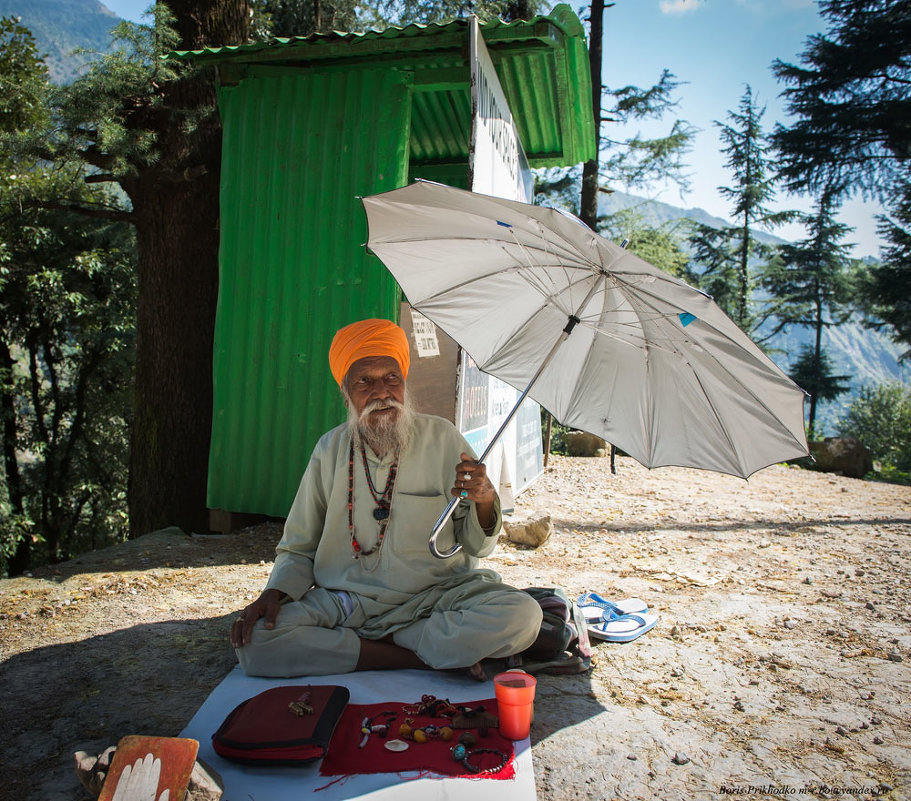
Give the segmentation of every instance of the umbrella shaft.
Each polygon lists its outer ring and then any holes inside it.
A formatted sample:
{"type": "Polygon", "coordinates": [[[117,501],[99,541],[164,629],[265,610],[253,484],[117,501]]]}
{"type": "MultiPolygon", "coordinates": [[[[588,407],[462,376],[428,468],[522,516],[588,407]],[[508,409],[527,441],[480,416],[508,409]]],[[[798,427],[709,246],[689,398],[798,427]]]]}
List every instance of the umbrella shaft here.
{"type": "MultiPolygon", "coordinates": [[[[598,280],[594,282],[586,296],[579,306],[576,314],[570,315],[566,325],[557,340],[532,377],[507,416],[479,458],[479,462],[485,462],[491,451],[502,435],[507,427],[514,417],[532,388],[565,340],[569,337],[573,329],[580,321],[579,316],[600,287],[606,277],[603,271],[598,280]]],[[[449,503],[432,530],[428,545],[431,553],[437,558],[447,558],[457,553],[463,547],[457,543],[449,550],[444,552],[439,551],[436,546],[436,540],[440,532],[453,513],[462,499],[456,496],[449,503]]]]}
{"type": "MultiPolygon", "coordinates": [[[[568,338],[573,326],[578,322],[578,318],[570,318],[570,320],[551,350],[525,388],[509,413],[479,458],[478,462],[484,462],[518,411],[533,386],[564,341],[568,338]]],[[[461,549],[461,545],[457,544],[447,552],[440,552],[436,547],[436,538],[462,499],[456,496],[449,503],[432,530],[429,545],[431,553],[438,558],[445,558],[453,555],[461,549]]]]}

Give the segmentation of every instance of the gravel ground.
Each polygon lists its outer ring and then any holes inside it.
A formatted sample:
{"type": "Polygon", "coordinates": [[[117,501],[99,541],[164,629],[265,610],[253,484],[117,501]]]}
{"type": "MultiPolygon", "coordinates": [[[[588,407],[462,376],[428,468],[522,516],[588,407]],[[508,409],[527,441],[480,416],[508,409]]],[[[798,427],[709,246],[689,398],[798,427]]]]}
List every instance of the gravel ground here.
{"type": "MultiPolygon", "coordinates": [[[[623,456],[613,476],[606,459],[553,458],[547,472],[517,500],[516,519],[538,512],[551,514],[556,531],[535,551],[503,542],[488,562],[515,586],[560,586],[573,596],[590,589],[613,598],[638,596],[660,617],[655,629],[629,644],[596,643],[594,669],[582,676],[540,677],[532,739],[538,799],[709,799],[739,794],[753,798],[860,796],[911,800],[911,488],[868,482],[775,465],[746,480],[676,468],[647,471],[623,456]]],[[[189,536],[166,530],[19,578],[0,581],[0,771],[0,800],[86,801],[71,764],[74,750],[99,752],[127,734],[177,735],[236,660],[225,640],[230,619],[264,584],[281,528],[271,523],[223,536],[189,536]]]]}

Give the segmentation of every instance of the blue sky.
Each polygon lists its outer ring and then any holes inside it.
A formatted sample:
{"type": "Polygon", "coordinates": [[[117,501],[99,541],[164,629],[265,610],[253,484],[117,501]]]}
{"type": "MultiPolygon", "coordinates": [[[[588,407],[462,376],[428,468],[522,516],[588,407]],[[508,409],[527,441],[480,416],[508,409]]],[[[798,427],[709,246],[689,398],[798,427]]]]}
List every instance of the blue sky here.
{"type": "MultiPolygon", "coordinates": [[[[656,193],[665,202],[701,207],[720,217],[727,217],[729,209],[716,187],[731,184],[733,178],[725,166],[717,128],[712,121],[728,122],[727,111],[736,110],[748,83],[759,106],[767,107],[762,120],[764,130],[771,131],[775,123],[788,121],[778,95],[784,87],[777,83],[769,68],[775,58],[798,64],[808,36],[826,31],[814,0],[619,0],[605,12],[604,83],[612,89],[631,84],[647,87],[655,82],[666,67],[684,84],[678,91],[678,115],[701,129],[687,161],[691,164],[691,191],[681,200],[678,190],[673,186],[656,193]]],[[[878,254],[874,215],[879,209],[854,199],[845,204],[841,219],[856,230],[845,239],[856,244],[855,256],[878,254]]],[[[810,200],[780,195],[776,206],[809,210],[810,200]]],[[[806,234],[799,225],[778,228],[774,233],[789,239],[802,239],[806,234]]],[[[642,132],[653,136],[667,131],[669,122],[654,128],[642,127],[642,132]]]]}
{"type": "MultiPolygon", "coordinates": [[[[781,90],[768,68],[775,57],[796,64],[809,35],[825,31],[814,0],[615,0],[615,5],[605,11],[604,83],[614,89],[630,84],[646,87],[652,85],[666,67],[680,80],[678,115],[700,129],[693,150],[686,159],[690,165],[691,191],[682,197],[676,187],[655,187],[648,195],[676,205],[700,207],[717,216],[727,218],[729,208],[716,189],[733,180],[725,167],[715,120],[726,123],[728,110],[736,110],[748,83],[759,105],[767,108],[762,120],[764,129],[769,132],[777,121],[786,121],[778,95],[781,90]]],[[[844,206],[841,220],[856,229],[846,240],[856,244],[855,256],[877,255],[878,243],[873,216],[879,209],[854,199],[844,206]]],[[[137,22],[152,0],[103,0],[105,5],[120,16],[137,22]]],[[[777,207],[810,209],[809,200],[779,195],[777,207]]],[[[775,233],[788,239],[800,239],[805,235],[803,229],[796,225],[776,229],[775,233]]],[[[670,120],[656,127],[640,127],[645,135],[659,135],[669,128],[670,120]]],[[[606,130],[608,136],[622,138],[622,132],[606,130]]]]}

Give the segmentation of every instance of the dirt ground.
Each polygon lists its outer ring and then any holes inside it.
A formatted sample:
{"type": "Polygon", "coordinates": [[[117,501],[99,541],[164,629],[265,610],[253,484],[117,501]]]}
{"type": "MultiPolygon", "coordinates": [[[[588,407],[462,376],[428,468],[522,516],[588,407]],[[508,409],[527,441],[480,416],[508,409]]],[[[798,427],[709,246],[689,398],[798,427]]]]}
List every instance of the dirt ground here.
{"type": "MultiPolygon", "coordinates": [[[[654,630],[629,644],[597,643],[595,666],[588,675],[540,678],[532,740],[538,799],[709,799],[728,796],[880,797],[911,800],[911,488],[856,480],[780,466],[765,469],[748,481],[676,467],[647,471],[628,458],[618,459],[618,475],[611,475],[607,459],[553,458],[546,474],[517,499],[516,518],[535,512],[552,514],[556,532],[540,549],[530,551],[503,541],[489,562],[514,586],[560,586],[573,596],[590,589],[613,598],[639,596],[660,619],[654,630]]],[[[83,801],[88,797],[75,779],[71,754],[80,749],[98,753],[127,734],[177,735],[236,660],[225,639],[230,619],[265,583],[280,530],[274,523],[223,536],[185,536],[175,530],[160,532],[23,577],[0,581],[0,800],[83,801]]]]}

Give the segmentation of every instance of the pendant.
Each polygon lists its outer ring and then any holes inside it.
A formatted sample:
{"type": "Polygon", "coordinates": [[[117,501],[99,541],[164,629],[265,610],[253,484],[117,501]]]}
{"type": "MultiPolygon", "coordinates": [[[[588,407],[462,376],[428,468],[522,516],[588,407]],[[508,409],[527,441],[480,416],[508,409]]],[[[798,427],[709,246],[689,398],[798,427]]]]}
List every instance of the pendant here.
{"type": "Polygon", "coordinates": [[[390,511],[388,507],[378,507],[373,510],[373,514],[374,518],[378,521],[387,519],[389,517],[390,511]]]}

